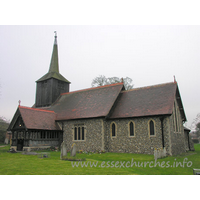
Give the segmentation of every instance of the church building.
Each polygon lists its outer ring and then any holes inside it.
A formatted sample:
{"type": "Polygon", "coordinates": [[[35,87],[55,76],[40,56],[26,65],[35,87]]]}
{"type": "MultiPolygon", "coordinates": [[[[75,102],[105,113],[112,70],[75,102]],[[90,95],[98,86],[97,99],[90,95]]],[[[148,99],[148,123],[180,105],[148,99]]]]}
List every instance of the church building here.
{"type": "Polygon", "coordinates": [[[59,73],[58,50],[57,37],[55,34],[52,56],[48,73],[36,81],[36,93],[35,104],[31,107],[27,107],[19,105],[15,113],[8,129],[12,132],[12,143],[11,148],[18,150],[33,150],[49,148],[50,146],[59,147],[64,140],[69,151],[74,142],[77,146],[78,150],[88,151],[125,152],[130,153],[153,154],[155,148],[165,148],[167,155],[177,155],[191,149],[191,145],[188,137],[189,131],[185,132],[183,124],[186,120],[186,117],[182,102],[178,85],[176,81],[152,86],[125,90],[123,82],[119,83],[70,92],[70,82],[59,73]]]}

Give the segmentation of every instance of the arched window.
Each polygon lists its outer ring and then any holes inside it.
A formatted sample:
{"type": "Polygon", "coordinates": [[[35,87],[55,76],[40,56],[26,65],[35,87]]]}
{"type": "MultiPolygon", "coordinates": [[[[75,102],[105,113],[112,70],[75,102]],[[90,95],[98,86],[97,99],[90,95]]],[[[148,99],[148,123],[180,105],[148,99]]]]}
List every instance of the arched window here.
{"type": "Polygon", "coordinates": [[[81,141],[85,140],[85,128],[84,124],[75,124],[74,127],[74,140],[81,141]]]}
{"type": "Polygon", "coordinates": [[[153,120],[150,120],[149,125],[150,136],[156,135],[155,134],[155,129],[153,120]]]}
{"type": "Polygon", "coordinates": [[[77,140],[77,127],[75,127],[74,130],[74,140],[77,140]]]}
{"type": "Polygon", "coordinates": [[[81,129],[82,128],[78,127],[78,140],[81,140],[81,129]]]}
{"type": "Polygon", "coordinates": [[[116,135],[116,127],[115,123],[112,123],[111,129],[112,131],[112,137],[115,137],[116,135]]]}
{"type": "Polygon", "coordinates": [[[129,136],[134,136],[134,124],[135,123],[131,122],[129,124],[129,136]]]}
{"type": "Polygon", "coordinates": [[[84,127],[82,127],[82,140],[86,139],[84,137],[84,127]]]}

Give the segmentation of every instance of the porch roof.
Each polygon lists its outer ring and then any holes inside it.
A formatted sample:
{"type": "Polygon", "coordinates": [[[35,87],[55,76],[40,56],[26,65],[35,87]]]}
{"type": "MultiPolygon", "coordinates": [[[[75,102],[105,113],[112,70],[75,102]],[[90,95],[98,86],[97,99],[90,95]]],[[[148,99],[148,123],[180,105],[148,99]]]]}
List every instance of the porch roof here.
{"type": "Polygon", "coordinates": [[[55,121],[56,119],[56,113],[53,111],[44,110],[33,108],[21,106],[19,106],[19,110],[21,114],[23,121],[27,129],[34,129],[51,130],[60,130],[59,126],[57,125],[55,121]]]}
{"type": "Polygon", "coordinates": [[[8,128],[8,130],[12,130],[16,123],[18,118],[21,116],[22,119],[24,123],[26,129],[46,130],[61,130],[61,129],[55,121],[56,119],[56,113],[53,111],[39,109],[22,106],[18,106],[17,110],[8,128]]]}

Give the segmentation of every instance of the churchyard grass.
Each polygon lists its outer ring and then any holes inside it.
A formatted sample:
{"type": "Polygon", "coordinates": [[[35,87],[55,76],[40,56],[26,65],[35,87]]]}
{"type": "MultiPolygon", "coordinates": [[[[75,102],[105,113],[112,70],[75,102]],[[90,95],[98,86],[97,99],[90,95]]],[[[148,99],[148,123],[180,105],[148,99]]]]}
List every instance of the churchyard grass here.
{"type": "Polygon", "coordinates": [[[40,158],[36,155],[24,155],[20,153],[8,153],[9,145],[0,148],[0,174],[3,175],[69,175],[133,175],[135,174],[140,175],[193,175],[193,168],[200,169],[200,144],[195,144],[195,151],[191,151],[180,155],[174,156],[169,156],[165,158],[159,159],[158,158],[157,162],[171,163],[169,168],[157,166],[151,168],[148,164],[144,167],[144,162],[155,162],[153,155],[140,154],[118,153],[107,153],[81,154],[77,153],[76,157],[77,159],[86,158],[86,162],[90,161],[95,163],[98,162],[97,167],[90,167],[88,164],[88,167],[81,167],[81,164],[77,167],[72,167],[71,161],[60,160],[60,151],[57,152],[53,151],[47,151],[50,153],[50,157],[46,158],[40,158]],[[188,162],[184,167],[179,166],[175,167],[177,161],[183,163],[184,159],[188,162]],[[132,160],[138,164],[139,161],[140,166],[130,166],[132,160]],[[111,168],[111,162],[115,164],[111,168]],[[123,167],[119,162],[124,163],[123,167]],[[118,160],[118,165],[114,166],[118,160]],[[129,161],[128,167],[125,166],[129,161]],[[143,167],[142,168],[141,163],[143,163],[143,167]]]}

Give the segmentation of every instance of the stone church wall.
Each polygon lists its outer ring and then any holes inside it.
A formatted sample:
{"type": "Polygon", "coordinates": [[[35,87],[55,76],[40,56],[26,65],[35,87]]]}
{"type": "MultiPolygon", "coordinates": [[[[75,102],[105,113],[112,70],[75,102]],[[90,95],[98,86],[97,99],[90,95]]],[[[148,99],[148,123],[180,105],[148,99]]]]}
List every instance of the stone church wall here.
{"type": "MultiPolygon", "coordinates": [[[[113,152],[147,154],[154,154],[154,148],[163,148],[162,133],[162,126],[160,117],[154,117],[128,118],[124,119],[106,120],[101,118],[91,119],[70,120],[64,122],[64,127],[63,139],[67,145],[67,150],[70,150],[73,143],[77,144],[77,150],[81,150],[89,152],[94,151],[92,152],[103,150],[107,152],[113,152]],[[85,137],[84,140],[74,140],[74,130],[76,125],[84,126],[85,137]],[[155,135],[150,137],[149,130],[149,120],[153,120],[155,127],[155,135]],[[129,125],[130,121],[134,123],[134,136],[130,136],[129,131],[129,125]],[[111,124],[114,122],[116,126],[116,137],[112,137],[111,130],[111,124]]],[[[167,155],[176,155],[185,152],[185,140],[183,126],[180,126],[181,133],[174,133],[173,122],[173,115],[169,116],[165,116],[163,120],[163,125],[164,145],[166,149],[167,155]]]]}
{"type": "MultiPolygon", "coordinates": [[[[143,117],[143,118],[121,119],[105,121],[105,137],[104,135],[105,141],[105,150],[111,152],[125,152],[134,153],[149,154],[153,154],[154,152],[154,148],[161,148],[163,147],[162,142],[162,138],[161,121],[159,117],[143,117]],[[150,119],[154,121],[155,129],[155,134],[154,136],[150,136],[149,131],[149,123],[150,119]],[[133,121],[135,128],[135,135],[130,137],[129,132],[129,122],[133,121]],[[116,137],[112,137],[111,134],[111,124],[114,122],[116,125],[116,137]]],[[[169,152],[169,137],[168,133],[169,125],[168,120],[166,117],[163,122],[164,138],[164,143],[167,149],[167,152],[169,152]]]]}
{"type": "Polygon", "coordinates": [[[195,151],[194,144],[192,140],[190,134],[189,136],[189,141],[190,149],[191,151],[195,151]]]}
{"type": "Polygon", "coordinates": [[[185,131],[184,130],[185,143],[186,151],[189,151],[190,147],[189,144],[190,146],[189,141],[189,132],[185,131]]]}
{"type": "Polygon", "coordinates": [[[183,127],[182,130],[179,132],[175,132],[173,129],[173,120],[172,118],[174,117],[171,117],[170,121],[172,126],[171,135],[171,142],[172,146],[171,147],[172,155],[176,155],[186,152],[185,139],[183,127]]]}
{"type": "MultiPolygon", "coordinates": [[[[171,147],[171,155],[177,155],[186,152],[186,146],[185,142],[184,128],[182,122],[180,111],[178,107],[177,108],[176,113],[176,118],[175,115],[175,110],[173,110],[173,114],[170,116],[169,121],[170,125],[170,129],[171,147]],[[176,124],[175,120],[179,120],[177,122],[178,128],[175,128],[176,124]]],[[[176,101],[175,104],[177,107],[177,102],[176,101]]]]}
{"type": "Polygon", "coordinates": [[[103,140],[103,120],[99,118],[95,118],[97,119],[85,119],[75,120],[65,121],[64,124],[64,128],[63,139],[66,143],[67,145],[67,150],[71,150],[71,147],[74,142],[77,146],[77,150],[81,150],[89,152],[102,150],[103,140]],[[74,140],[74,130],[76,125],[80,125],[85,127],[84,132],[85,132],[85,136],[84,140],[74,140]]]}

